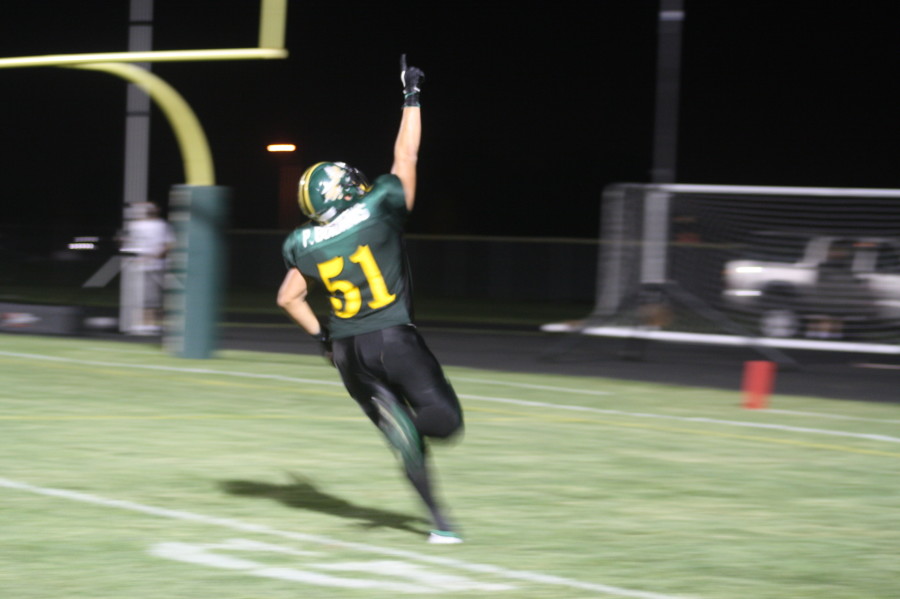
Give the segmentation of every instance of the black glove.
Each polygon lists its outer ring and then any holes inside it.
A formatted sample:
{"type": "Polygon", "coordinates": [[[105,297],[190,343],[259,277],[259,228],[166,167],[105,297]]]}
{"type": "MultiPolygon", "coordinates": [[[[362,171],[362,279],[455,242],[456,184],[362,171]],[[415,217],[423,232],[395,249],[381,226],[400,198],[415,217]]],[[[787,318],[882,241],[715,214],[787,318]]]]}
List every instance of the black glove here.
{"type": "Polygon", "coordinates": [[[311,335],[319,344],[321,353],[326,360],[333,365],[333,353],[332,340],[330,336],[330,332],[324,324],[320,324],[320,332],[315,335],[311,335]]]}
{"type": "Polygon", "coordinates": [[[422,70],[416,67],[407,67],[406,58],[406,54],[401,54],[401,81],[404,87],[404,100],[403,107],[407,107],[411,106],[416,107],[420,106],[419,99],[420,85],[424,80],[424,74],[422,70]]]}

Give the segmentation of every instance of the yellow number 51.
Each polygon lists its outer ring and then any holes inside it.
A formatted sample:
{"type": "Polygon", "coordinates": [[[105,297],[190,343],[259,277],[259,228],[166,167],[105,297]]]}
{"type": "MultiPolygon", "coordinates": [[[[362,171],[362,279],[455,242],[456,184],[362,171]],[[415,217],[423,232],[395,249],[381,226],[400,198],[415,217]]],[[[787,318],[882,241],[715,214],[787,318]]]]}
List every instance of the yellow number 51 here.
{"type": "MultiPolygon", "coordinates": [[[[323,283],[330,293],[330,300],[336,316],[343,318],[351,318],[359,312],[362,304],[362,294],[360,289],[349,280],[338,279],[344,269],[344,257],[338,256],[317,265],[323,283]],[[343,301],[337,296],[339,292],[343,297],[343,301]]],[[[354,253],[349,256],[350,261],[360,266],[365,277],[373,298],[368,304],[370,308],[377,309],[388,305],[396,300],[396,295],[390,293],[380,269],[368,245],[359,246],[354,253]]]]}

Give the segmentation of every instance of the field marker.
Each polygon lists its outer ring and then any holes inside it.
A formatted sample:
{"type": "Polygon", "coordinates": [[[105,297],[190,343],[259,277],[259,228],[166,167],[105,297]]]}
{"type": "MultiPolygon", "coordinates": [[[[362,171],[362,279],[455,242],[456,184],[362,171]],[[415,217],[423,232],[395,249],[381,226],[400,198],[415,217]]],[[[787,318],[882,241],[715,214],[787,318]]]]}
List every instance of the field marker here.
{"type": "Polygon", "coordinates": [[[565,587],[609,595],[639,599],[679,599],[679,596],[667,595],[588,582],[530,571],[509,569],[487,564],[481,564],[405,550],[345,541],[329,537],[276,529],[268,526],[185,511],[151,506],[125,500],[118,500],[81,492],[39,486],[0,477],[0,487],[79,502],[146,514],[154,516],[215,526],[245,532],[279,537],[298,541],[380,555],[384,555],[443,566],[517,581],[565,587]]]}
{"type": "MultiPolygon", "coordinates": [[[[862,439],[872,441],[892,443],[900,443],[900,437],[886,435],[792,426],[788,425],[745,421],[736,421],[712,418],[670,415],[638,412],[516,399],[466,394],[459,393],[460,398],[497,403],[561,410],[576,411],[639,418],[648,418],[782,431],[862,439]]],[[[237,371],[225,371],[210,369],[150,365],[87,360],[14,352],[0,351],[0,355],[15,358],[74,363],[86,365],[119,368],[129,368],[158,371],[179,372],[194,374],[204,374],[309,384],[343,387],[342,382],[284,376],[282,375],[249,373],[237,371]]],[[[572,390],[562,387],[552,389],[558,392],[567,392],[572,390]]]]}
{"type": "Polygon", "coordinates": [[[745,362],[744,376],[742,384],[744,395],[744,408],[749,409],[765,409],[768,405],[769,397],[773,389],[777,365],[774,361],[753,360],[745,362]]]}

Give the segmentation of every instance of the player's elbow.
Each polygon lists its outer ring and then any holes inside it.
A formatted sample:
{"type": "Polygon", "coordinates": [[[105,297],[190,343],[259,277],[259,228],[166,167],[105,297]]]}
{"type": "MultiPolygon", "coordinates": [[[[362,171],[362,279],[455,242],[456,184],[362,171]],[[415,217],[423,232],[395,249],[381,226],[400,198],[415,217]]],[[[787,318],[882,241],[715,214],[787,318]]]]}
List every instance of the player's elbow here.
{"type": "Polygon", "coordinates": [[[292,293],[288,293],[282,290],[277,295],[276,299],[276,303],[280,308],[284,310],[288,310],[289,306],[294,302],[301,299],[301,298],[292,293]]]}
{"type": "Polygon", "coordinates": [[[307,294],[307,287],[304,279],[297,269],[289,271],[278,290],[276,301],[277,305],[283,309],[287,310],[293,303],[305,301],[307,294]]]}

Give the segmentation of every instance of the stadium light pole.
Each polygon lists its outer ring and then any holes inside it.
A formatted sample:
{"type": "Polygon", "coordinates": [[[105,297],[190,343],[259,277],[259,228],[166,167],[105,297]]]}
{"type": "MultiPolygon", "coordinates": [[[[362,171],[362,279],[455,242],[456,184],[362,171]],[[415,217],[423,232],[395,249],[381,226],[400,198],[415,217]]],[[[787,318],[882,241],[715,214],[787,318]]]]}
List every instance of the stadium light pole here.
{"type": "MultiPolygon", "coordinates": [[[[127,230],[128,222],[135,218],[133,207],[148,200],[150,126],[151,104],[150,96],[135,83],[128,83],[126,95],[125,135],[123,189],[123,207],[122,216],[123,230],[127,230]]],[[[143,279],[133,260],[126,259],[121,262],[119,317],[119,330],[124,333],[138,332],[144,310],[145,294],[142,289],[143,279]]],[[[131,0],[128,32],[128,51],[133,52],[144,52],[152,50],[153,14],[153,0],[131,0]]],[[[150,71],[151,63],[135,63],[135,66],[150,71]]]]}
{"type": "Polygon", "coordinates": [[[278,199],[277,223],[278,229],[289,230],[296,226],[300,218],[300,213],[297,201],[297,186],[301,173],[301,167],[297,158],[297,146],[292,143],[274,143],[267,145],[266,150],[277,160],[279,168],[278,182],[279,180],[278,199]]]}
{"type": "Polygon", "coordinates": [[[681,32],[685,14],[682,0],[660,0],[658,16],[658,33],[656,95],[654,127],[653,157],[651,179],[652,183],[674,183],[677,179],[677,150],[681,52],[681,32]]]}
{"type": "MultiPolygon", "coordinates": [[[[675,183],[677,176],[677,153],[682,23],[685,15],[682,0],[659,0],[657,35],[657,66],[651,182],[656,184],[675,183]]],[[[666,283],[670,195],[662,190],[649,191],[645,203],[643,229],[645,236],[644,248],[641,254],[640,275],[642,284],[640,298],[641,308],[654,319],[667,318],[670,287],[666,283]]],[[[643,353],[643,342],[631,350],[638,355],[643,353]]]]}

